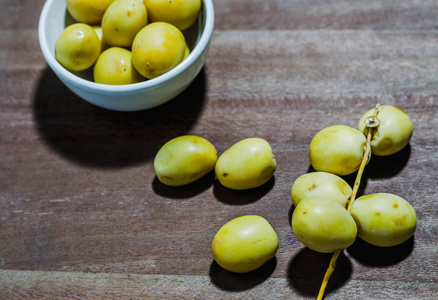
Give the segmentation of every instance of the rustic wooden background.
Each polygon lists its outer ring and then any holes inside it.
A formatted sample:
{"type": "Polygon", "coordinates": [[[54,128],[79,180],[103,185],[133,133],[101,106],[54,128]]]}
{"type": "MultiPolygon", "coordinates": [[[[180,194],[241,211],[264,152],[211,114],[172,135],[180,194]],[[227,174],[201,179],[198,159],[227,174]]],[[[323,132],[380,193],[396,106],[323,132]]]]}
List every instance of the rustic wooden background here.
{"type": "Polygon", "coordinates": [[[326,299],[436,299],[438,292],[437,252],[438,240],[437,168],[438,162],[438,2],[434,0],[310,0],[215,0],[216,17],[215,30],[206,64],[194,83],[182,94],[167,104],[151,110],[132,113],[113,112],[98,108],[78,98],[63,85],[45,63],[38,44],[37,23],[44,0],[22,1],[0,0],[0,299],[314,299],[331,256],[316,253],[306,248],[295,238],[290,225],[292,207],[290,188],[297,177],[311,170],[307,156],[308,146],[313,135],[326,126],[337,124],[356,126],[359,116],[377,103],[395,105],[405,110],[413,120],[415,132],[410,144],[398,154],[384,158],[374,157],[367,167],[360,193],[391,192],[408,200],[417,211],[418,227],[414,237],[402,245],[392,248],[374,248],[359,240],[341,255],[335,272],[328,286],[326,299]],[[166,187],[155,178],[152,161],[157,151],[168,139],[185,134],[195,134],[209,139],[221,153],[240,139],[256,136],[271,142],[278,164],[274,178],[262,187],[248,191],[235,192],[220,186],[212,173],[194,184],[180,188],[166,187]],[[238,275],[225,272],[213,261],[210,248],[214,234],[227,221],[243,214],[257,214],[266,218],[279,234],[280,246],[276,258],[263,268],[250,274],[238,275]]]}

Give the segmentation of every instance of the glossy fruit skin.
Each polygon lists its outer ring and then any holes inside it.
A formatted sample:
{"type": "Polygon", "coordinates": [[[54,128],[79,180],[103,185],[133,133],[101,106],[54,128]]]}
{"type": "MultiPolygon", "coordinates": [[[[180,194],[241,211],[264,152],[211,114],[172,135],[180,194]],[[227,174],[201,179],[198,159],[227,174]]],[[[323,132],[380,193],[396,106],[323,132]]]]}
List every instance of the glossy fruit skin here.
{"type": "Polygon", "coordinates": [[[136,70],[132,65],[131,58],[131,51],[118,47],[111,47],[103,52],[99,57],[94,67],[94,81],[98,83],[114,85],[130,84],[143,81],[144,79],[136,70]]]}
{"type": "Polygon", "coordinates": [[[341,176],[348,175],[358,170],[360,166],[365,150],[366,138],[360,131],[345,125],[335,125],[323,129],[314,136],[310,144],[309,151],[309,157],[311,164],[316,171],[322,171],[332,173],[341,176]]]}
{"type": "Polygon", "coordinates": [[[338,176],[327,172],[311,172],[306,174],[305,174],[296,179],[292,186],[291,195],[292,200],[295,207],[303,200],[310,197],[319,197],[338,202],[340,204],[344,207],[346,207],[347,202],[352,193],[352,189],[348,183],[345,180],[338,176]]]}
{"type": "Polygon", "coordinates": [[[213,240],[212,245],[212,253],[215,260],[221,267],[229,271],[237,273],[246,273],[257,269],[272,259],[275,255],[279,246],[279,242],[277,234],[267,220],[260,216],[254,215],[246,215],[234,219],[228,222],[218,231],[213,240]]]}
{"type": "Polygon", "coordinates": [[[238,142],[232,146],[221,155],[218,160],[215,169],[216,176],[221,184],[229,189],[242,190],[254,188],[263,185],[272,177],[276,170],[277,164],[270,145],[266,140],[259,138],[248,138],[238,142]]]}
{"type": "Polygon", "coordinates": [[[99,38],[93,29],[89,25],[81,23],[76,23],[65,28],[58,38],[55,45],[55,56],[58,62],[68,70],[73,72],[82,71],[92,66],[96,61],[101,51],[101,43],[99,38]]]}
{"type": "Polygon", "coordinates": [[[399,196],[388,193],[377,193],[357,198],[351,209],[351,214],[357,224],[358,230],[358,236],[363,240],[373,245],[383,247],[389,247],[398,245],[406,241],[414,234],[416,227],[416,213],[412,206],[405,200],[399,196]]]}
{"type": "Polygon", "coordinates": [[[67,8],[70,14],[76,21],[90,25],[100,24],[103,16],[106,10],[109,6],[115,0],[66,0],[67,8]]]}
{"type": "Polygon", "coordinates": [[[294,210],[292,217],[292,228],[297,238],[307,247],[318,252],[325,253],[330,253],[347,248],[355,241],[357,234],[357,230],[356,223],[346,209],[337,202],[318,197],[311,197],[300,202],[294,210]]]}
{"type": "Polygon", "coordinates": [[[104,42],[110,46],[127,47],[131,47],[134,38],[141,29],[147,25],[148,21],[148,17],[146,8],[142,0],[116,0],[109,6],[104,15],[102,21],[102,30],[104,42]]]}
{"type": "Polygon", "coordinates": [[[149,24],[139,31],[132,44],[133,63],[138,72],[146,78],[151,79],[159,76],[169,71],[183,61],[186,49],[186,44],[184,36],[178,28],[170,24],[162,22],[157,22],[149,24]]]}
{"type": "MultiPolygon", "coordinates": [[[[372,154],[380,156],[386,156],[394,154],[403,149],[409,142],[413,134],[413,124],[408,114],[399,108],[389,105],[383,105],[378,107],[377,119],[379,120],[380,124],[375,131],[371,141],[371,146],[372,154]]],[[[374,109],[371,109],[364,114],[363,114],[358,123],[358,130],[364,133],[365,127],[365,120],[374,113],[374,109]]]]}
{"type": "Polygon", "coordinates": [[[215,148],[209,141],[204,138],[192,135],[185,135],[173,139],[164,144],[155,156],[154,163],[154,169],[159,180],[163,183],[170,186],[182,186],[194,182],[214,169],[215,164],[217,160],[217,152],[215,148]]]}
{"type": "Polygon", "coordinates": [[[175,26],[181,30],[184,30],[191,26],[196,20],[199,14],[201,7],[201,0],[171,0],[173,1],[165,0],[145,0],[145,2],[149,15],[151,22],[166,22],[171,24],[175,26]]]}

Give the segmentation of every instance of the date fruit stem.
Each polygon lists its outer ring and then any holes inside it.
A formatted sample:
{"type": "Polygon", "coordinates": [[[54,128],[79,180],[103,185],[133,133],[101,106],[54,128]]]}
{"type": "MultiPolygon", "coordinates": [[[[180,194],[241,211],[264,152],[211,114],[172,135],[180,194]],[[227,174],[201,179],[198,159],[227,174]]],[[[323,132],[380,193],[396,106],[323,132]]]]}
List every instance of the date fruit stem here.
{"type": "MultiPolygon", "coordinates": [[[[374,111],[373,116],[369,117],[365,122],[366,126],[366,134],[367,138],[366,143],[366,147],[361,163],[360,167],[357,173],[354,185],[351,196],[347,204],[347,211],[350,212],[356,198],[357,193],[359,189],[360,184],[365,167],[369,161],[371,154],[371,140],[374,133],[374,129],[380,124],[376,116],[378,111],[379,104],[376,104],[374,111]]],[[[328,268],[326,272],[318,294],[317,300],[322,300],[324,296],[324,292],[330,278],[335,269],[337,260],[342,250],[338,250],[334,252],[332,257],[328,268]]]]}

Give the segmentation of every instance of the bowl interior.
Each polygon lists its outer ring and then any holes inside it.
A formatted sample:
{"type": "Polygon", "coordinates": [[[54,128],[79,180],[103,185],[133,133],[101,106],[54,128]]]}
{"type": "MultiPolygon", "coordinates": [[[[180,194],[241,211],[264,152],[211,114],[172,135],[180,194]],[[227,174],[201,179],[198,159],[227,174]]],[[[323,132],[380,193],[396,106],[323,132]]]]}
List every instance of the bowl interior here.
{"type": "MultiPolygon", "coordinates": [[[[57,38],[67,26],[77,22],[72,18],[67,9],[66,5],[66,1],[48,0],[41,15],[39,31],[41,48],[46,60],[51,68],[57,70],[58,75],[65,76],[72,80],[89,87],[111,89],[115,91],[128,88],[144,88],[150,85],[154,85],[165,78],[159,78],[169,76],[171,74],[165,74],[156,78],[139,83],[121,86],[111,86],[99,84],[93,82],[93,76],[92,67],[84,71],[78,72],[70,72],[63,68],[56,60],[54,55],[54,51],[57,38]]],[[[206,6],[202,5],[201,11],[195,23],[189,28],[183,31],[184,36],[191,51],[193,51],[199,42],[204,30],[206,21],[206,6]]],[[[191,53],[186,60],[174,69],[181,68],[183,64],[189,64],[196,59],[191,53]]],[[[174,73],[176,71],[172,70],[170,72],[174,73]]]]}

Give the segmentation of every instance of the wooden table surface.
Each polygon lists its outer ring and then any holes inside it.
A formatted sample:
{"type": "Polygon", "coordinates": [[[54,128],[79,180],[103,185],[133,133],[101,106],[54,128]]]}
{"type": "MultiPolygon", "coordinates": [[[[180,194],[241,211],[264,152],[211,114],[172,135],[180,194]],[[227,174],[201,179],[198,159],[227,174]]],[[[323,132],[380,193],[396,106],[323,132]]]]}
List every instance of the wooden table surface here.
{"type": "Polygon", "coordinates": [[[60,82],[44,61],[38,44],[37,25],[44,0],[20,1],[0,0],[0,299],[314,299],[331,256],[307,249],[294,236],[290,223],[292,207],[290,190],[295,178],[312,170],[308,158],[308,146],[314,134],[328,125],[342,124],[355,127],[360,116],[377,103],[397,105],[410,115],[415,131],[409,145],[398,154],[386,158],[374,157],[366,169],[359,195],[388,191],[407,199],[417,211],[418,224],[414,237],[396,248],[375,248],[359,240],[342,253],[327,289],[326,299],[437,299],[438,289],[437,239],[438,231],[437,177],[438,155],[438,2],[434,0],[411,1],[407,0],[275,0],[215,0],[216,20],[210,51],[204,68],[190,87],[177,98],[155,109],[132,113],[113,112],[96,107],[78,98],[60,82]],[[157,151],[168,139],[185,134],[201,135],[213,143],[220,154],[237,141],[249,137],[262,137],[271,144],[278,163],[274,178],[260,188],[237,192],[222,187],[211,173],[194,184],[179,188],[170,188],[160,183],[154,173],[153,160],[157,151]],[[258,271],[240,275],[228,273],[215,264],[211,254],[211,242],[216,232],[228,220],[246,214],[259,214],[269,221],[279,236],[280,245],[275,259],[258,271]]]}

